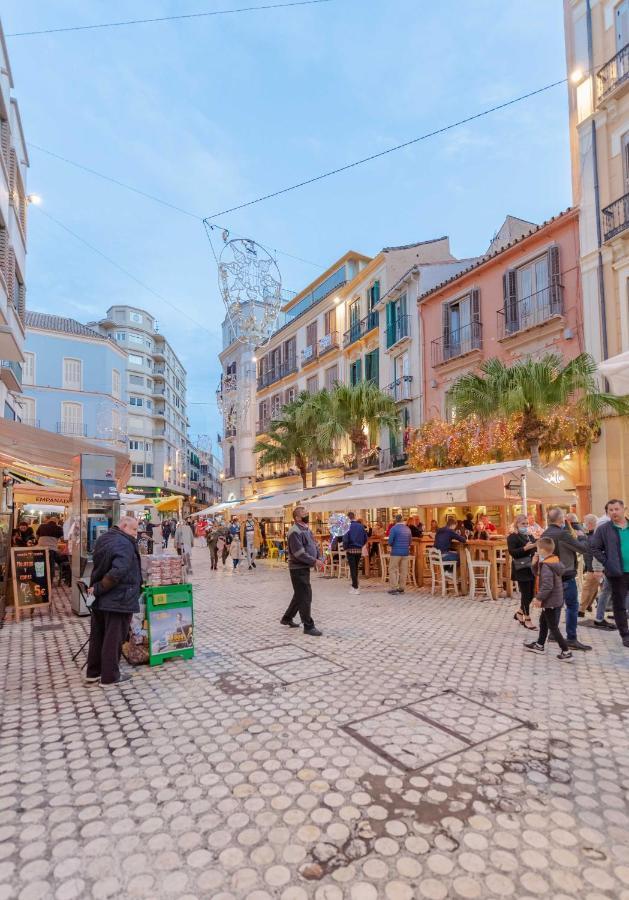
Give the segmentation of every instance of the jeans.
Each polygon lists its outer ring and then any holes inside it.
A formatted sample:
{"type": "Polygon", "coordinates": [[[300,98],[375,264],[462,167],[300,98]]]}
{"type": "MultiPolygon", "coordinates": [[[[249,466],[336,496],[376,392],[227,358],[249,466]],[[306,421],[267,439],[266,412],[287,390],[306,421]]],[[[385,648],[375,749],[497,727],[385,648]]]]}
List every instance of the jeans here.
{"type": "Polygon", "coordinates": [[[87,678],[93,678],[100,677],[101,683],[106,684],[117,682],[120,676],[119,663],[122,646],[128,635],[132,614],[103,611],[94,608],[92,613],[87,664],[87,678]]]}
{"type": "Polygon", "coordinates": [[[254,563],[255,557],[255,552],[254,539],[253,534],[251,536],[247,535],[246,540],[246,554],[248,562],[249,568],[254,563]]]}
{"type": "Polygon", "coordinates": [[[358,589],[358,573],[361,557],[360,553],[347,552],[347,560],[351,577],[352,585],[353,589],[358,589]]]}
{"type": "Polygon", "coordinates": [[[297,612],[299,613],[304,629],[307,630],[314,628],[314,622],[311,615],[312,595],[312,590],[310,582],[310,568],[301,567],[297,568],[289,569],[289,572],[294,593],[291,602],[282,617],[282,622],[287,622],[292,621],[297,612]]]}
{"type": "Polygon", "coordinates": [[[407,582],[409,558],[408,556],[395,556],[391,555],[389,562],[389,574],[390,588],[393,590],[399,590],[404,591],[407,582]]]}
{"type": "Polygon", "coordinates": [[[603,577],[598,595],[596,613],[595,617],[597,621],[604,621],[606,611],[611,601],[611,586],[607,578],[603,577]]]}
{"type": "Polygon", "coordinates": [[[569,650],[568,645],[559,628],[559,624],[561,613],[561,607],[556,608],[543,609],[540,618],[540,628],[537,643],[544,647],[549,631],[558,644],[562,651],[569,650]]]}
{"type": "Polygon", "coordinates": [[[629,632],[627,613],[627,596],[629,593],[629,572],[625,572],[622,576],[607,576],[611,589],[612,603],[613,607],[614,619],[621,637],[625,637],[629,632]]]}
{"type": "Polygon", "coordinates": [[[577,629],[579,604],[576,578],[570,578],[563,581],[563,586],[564,602],[566,610],[566,633],[568,641],[573,641],[577,640],[577,629]]]}
{"type": "Polygon", "coordinates": [[[442,561],[459,561],[459,554],[455,551],[447,551],[442,553],[442,561]]]}

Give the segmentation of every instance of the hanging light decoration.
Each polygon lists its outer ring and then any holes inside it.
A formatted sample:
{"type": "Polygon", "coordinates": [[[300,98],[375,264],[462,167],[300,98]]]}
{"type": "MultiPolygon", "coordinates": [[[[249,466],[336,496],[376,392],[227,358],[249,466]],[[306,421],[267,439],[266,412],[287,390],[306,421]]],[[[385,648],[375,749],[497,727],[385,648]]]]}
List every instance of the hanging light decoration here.
{"type": "Polygon", "coordinates": [[[265,248],[250,239],[237,238],[226,241],[218,260],[219,287],[234,334],[237,340],[253,349],[267,342],[277,322],[281,304],[281,278],[277,262],[265,248]]]}

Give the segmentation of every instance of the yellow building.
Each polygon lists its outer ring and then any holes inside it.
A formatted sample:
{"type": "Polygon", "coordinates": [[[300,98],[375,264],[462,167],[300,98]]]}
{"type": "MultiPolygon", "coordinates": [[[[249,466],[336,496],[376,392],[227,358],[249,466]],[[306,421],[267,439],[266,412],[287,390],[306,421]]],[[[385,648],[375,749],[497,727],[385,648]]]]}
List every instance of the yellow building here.
{"type": "MultiPolygon", "coordinates": [[[[580,211],[580,262],[583,296],[583,326],[587,350],[600,364],[600,372],[608,379],[611,390],[618,394],[629,392],[629,128],[629,0],[564,0],[567,65],[569,82],[570,137],[574,204],[580,211]]],[[[620,496],[629,501],[629,419],[614,417],[605,420],[601,439],[594,447],[591,458],[592,511],[600,513],[607,499],[620,496]]]]}

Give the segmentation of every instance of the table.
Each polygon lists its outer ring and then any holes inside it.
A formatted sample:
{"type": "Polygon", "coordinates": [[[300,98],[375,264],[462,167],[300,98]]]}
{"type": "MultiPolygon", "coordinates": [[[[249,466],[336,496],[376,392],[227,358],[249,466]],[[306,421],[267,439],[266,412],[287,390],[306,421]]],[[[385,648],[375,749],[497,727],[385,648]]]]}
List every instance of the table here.
{"type": "Polygon", "coordinates": [[[464,596],[469,593],[469,581],[465,549],[469,549],[472,559],[487,559],[490,563],[490,586],[493,599],[497,599],[502,589],[499,576],[498,552],[501,551],[504,555],[505,577],[507,596],[512,597],[512,585],[510,575],[510,569],[511,563],[506,540],[502,539],[490,540],[471,539],[464,543],[458,543],[457,548],[459,555],[461,578],[461,589],[464,596]]]}
{"type": "MultiPolygon", "coordinates": [[[[425,550],[426,546],[432,546],[434,541],[432,537],[423,537],[421,538],[413,538],[411,547],[410,554],[414,559],[416,582],[418,587],[422,587],[424,583],[425,572],[426,568],[425,559],[425,550]]],[[[367,545],[370,551],[373,545],[381,545],[386,554],[388,551],[388,538],[376,538],[370,537],[367,545]]],[[[370,555],[364,558],[364,578],[371,578],[372,563],[370,555]]]]}

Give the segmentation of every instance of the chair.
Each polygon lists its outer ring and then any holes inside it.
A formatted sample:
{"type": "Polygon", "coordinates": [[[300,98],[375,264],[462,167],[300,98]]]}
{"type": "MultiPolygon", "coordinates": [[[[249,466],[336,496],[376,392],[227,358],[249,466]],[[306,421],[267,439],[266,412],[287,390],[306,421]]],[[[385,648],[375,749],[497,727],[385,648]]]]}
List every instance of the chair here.
{"type": "Polygon", "coordinates": [[[416,567],[417,561],[415,552],[411,551],[408,558],[408,568],[406,584],[413,587],[417,587],[416,571],[416,567]]]}
{"type": "Polygon", "coordinates": [[[334,559],[330,549],[330,542],[322,543],[322,550],[324,564],[322,574],[321,572],[322,577],[334,577],[334,559]]]}
{"type": "Polygon", "coordinates": [[[438,581],[441,587],[441,596],[447,596],[450,587],[455,596],[459,595],[457,579],[457,575],[458,561],[444,561],[440,550],[433,547],[428,549],[428,555],[431,574],[431,594],[435,594],[438,581]]]}
{"type": "Polygon", "coordinates": [[[389,554],[387,554],[383,548],[382,544],[380,544],[378,553],[381,572],[381,579],[384,584],[389,580],[388,563],[389,565],[389,554]]]}
{"type": "Polygon", "coordinates": [[[275,542],[270,538],[266,538],[267,551],[267,555],[270,560],[279,558],[279,551],[277,546],[275,542]]]}
{"type": "Polygon", "coordinates": [[[483,595],[487,599],[492,599],[490,577],[491,563],[487,560],[472,560],[470,552],[466,547],[465,552],[469,583],[469,599],[475,599],[477,591],[479,589],[479,596],[483,595]]]}
{"type": "Polygon", "coordinates": [[[349,567],[347,562],[347,558],[345,550],[339,545],[338,550],[337,564],[338,568],[338,572],[337,573],[339,581],[342,576],[349,577],[349,567]]]}

